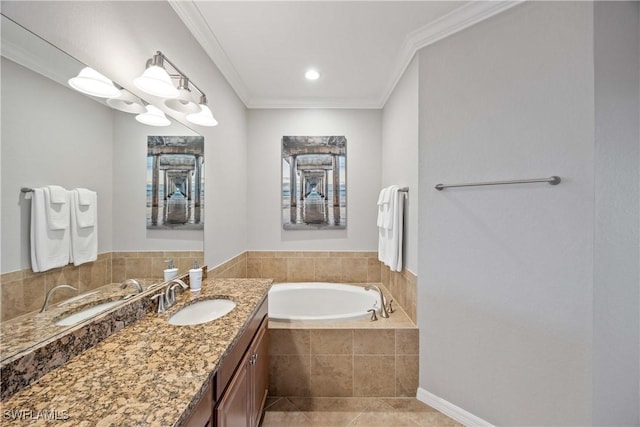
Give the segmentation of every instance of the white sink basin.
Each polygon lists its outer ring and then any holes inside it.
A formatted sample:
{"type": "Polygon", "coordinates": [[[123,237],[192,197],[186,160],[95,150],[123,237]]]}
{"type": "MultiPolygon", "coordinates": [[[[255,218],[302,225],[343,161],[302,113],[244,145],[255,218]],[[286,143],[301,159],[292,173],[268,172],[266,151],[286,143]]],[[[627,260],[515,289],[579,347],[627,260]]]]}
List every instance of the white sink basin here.
{"type": "Polygon", "coordinates": [[[56,325],[61,326],[68,326],[73,325],[80,322],[92,317],[99,313],[107,310],[120,304],[123,302],[119,300],[117,301],[112,301],[93,306],[65,317],[55,322],[56,325]]]}
{"type": "Polygon", "coordinates": [[[209,299],[207,300],[202,300],[187,306],[181,309],[169,318],[168,323],[172,325],[176,325],[180,326],[187,325],[195,325],[205,323],[219,318],[227,314],[236,306],[236,302],[226,299],[209,299]]]}

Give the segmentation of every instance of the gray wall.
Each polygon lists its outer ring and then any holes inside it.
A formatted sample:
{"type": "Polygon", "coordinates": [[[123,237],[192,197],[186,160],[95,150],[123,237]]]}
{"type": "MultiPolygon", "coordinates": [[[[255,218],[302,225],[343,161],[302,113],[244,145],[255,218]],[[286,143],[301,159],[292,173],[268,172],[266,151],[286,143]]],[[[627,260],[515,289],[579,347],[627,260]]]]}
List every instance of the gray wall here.
{"type": "Polygon", "coordinates": [[[593,5],[589,3],[527,2],[420,51],[420,184],[419,267],[420,387],[491,423],[502,425],[590,425],[594,229],[594,170],[593,5]],[[564,178],[559,187],[546,184],[435,190],[434,184],[557,176],[564,178]]]}
{"type": "MultiPolygon", "coordinates": [[[[50,2],[2,1],[2,12],[29,28],[79,60],[96,69],[138,95],[143,95],[133,84],[133,79],[142,73],[147,59],[158,50],[162,51],[208,95],[209,106],[220,124],[213,128],[198,127],[197,131],[205,137],[205,260],[209,266],[215,266],[246,250],[247,239],[246,228],[246,109],[231,87],[167,2],[150,1],[94,2],[78,2],[70,1],[50,2]]],[[[161,101],[145,94],[145,98],[161,106],[161,101]]],[[[187,124],[183,115],[174,114],[178,119],[187,124]]]]}
{"type": "Polygon", "coordinates": [[[640,425],[639,362],[640,358],[639,337],[639,299],[640,295],[639,254],[640,137],[639,133],[640,53],[640,2],[600,2],[595,4],[595,169],[596,173],[595,190],[595,256],[593,340],[593,382],[594,386],[593,407],[593,424],[598,425],[640,425]]]}
{"type": "Polygon", "coordinates": [[[380,128],[381,114],[379,110],[322,109],[249,109],[248,132],[249,148],[246,169],[248,180],[248,249],[253,250],[335,250],[368,251],[377,250],[376,204],[380,187],[380,128]],[[347,175],[347,228],[343,230],[282,230],[281,175],[282,168],[281,151],[281,138],[286,135],[344,135],[347,139],[346,171],[347,175]]]}
{"type": "Polygon", "coordinates": [[[418,276],[418,210],[419,202],[418,179],[418,134],[419,124],[418,110],[419,102],[418,79],[418,61],[415,57],[407,68],[391,95],[385,104],[382,117],[382,179],[381,188],[394,184],[410,187],[405,203],[404,241],[403,256],[406,268],[418,276]]]}
{"type": "Polygon", "coordinates": [[[111,218],[113,158],[112,151],[114,111],[69,88],[56,83],[9,60],[2,58],[2,119],[1,140],[2,162],[1,214],[2,220],[2,273],[30,268],[30,254],[29,235],[31,204],[30,195],[21,193],[20,187],[38,187],[55,184],[70,189],[78,187],[90,188],[98,193],[98,226],[99,234],[98,249],[99,253],[112,251],[112,222],[111,218]]]}

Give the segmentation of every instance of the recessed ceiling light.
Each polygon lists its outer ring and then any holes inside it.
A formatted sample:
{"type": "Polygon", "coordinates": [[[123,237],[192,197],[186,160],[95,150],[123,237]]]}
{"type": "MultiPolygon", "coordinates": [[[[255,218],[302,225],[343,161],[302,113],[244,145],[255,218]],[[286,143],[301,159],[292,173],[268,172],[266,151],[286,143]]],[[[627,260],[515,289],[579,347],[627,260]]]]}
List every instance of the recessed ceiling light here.
{"type": "Polygon", "coordinates": [[[312,70],[308,70],[305,74],[306,79],[311,80],[316,80],[318,79],[320,75],[318,71],[311,69],[312,70]]]}

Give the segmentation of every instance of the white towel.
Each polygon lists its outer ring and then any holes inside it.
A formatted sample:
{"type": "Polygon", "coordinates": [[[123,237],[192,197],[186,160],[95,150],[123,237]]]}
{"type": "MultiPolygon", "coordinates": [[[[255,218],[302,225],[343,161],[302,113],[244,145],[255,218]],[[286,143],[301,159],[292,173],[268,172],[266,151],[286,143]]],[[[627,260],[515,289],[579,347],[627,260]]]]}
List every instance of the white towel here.
{"type": "Polygon", "coordinates": [[[379,234],[378,253],[378,259],[386,265],[390,267],[391,271],[401,271],[403,263],[402,256],[403,234],[403,218],[405,193],[399,190],[399,186],[394,185],[389,187],[389,210],[386,214],[382,225],[378,229],[379,234]]]}
{"type": "Polygon", "coordinates": [[[88,262],[97,260],[97,238],[98,234],[97,229],[97,194],[91,191],[93,201],[88,205],[80,205],[80,192],[76,189],[71,192],[71,258],[75,266],[88,262]]]}
{"type": "Polygon", "coordinates": [[[71,191],[75,194],[74,202],[71,203],[72,207],[71,209],[75,211],[76,225],[81,228],[95,226],[96,222],[97,204],[97,193],[93,191],[83,188],[77,188],[71,191]]]}
{"type": "Polygon", "coordinates": [[[68,226],[63,229],[51,229],[48,224],[47,215],[47,203],[45,199],[46,188],[34,188],[32,196],[31,210],[30,245],[32,268],[33,272],[41,272],[54,268],[63,267],[69,263],[70,251],[70,231],[68,226]]]}
{"type": "Polygon", "coordinates": [[[67,190],[63,187],[55,185],[51,185],[47,186],[49,191],[50,195],[50,202],[54,204],[69,203],[69,195],[67,190]]]}
{"type": "Polygon", "coordinates": [[[87,206],[92,204],[95,203],[96,199],[96,192],[89,190],[85,188],[77,188],[74,190],[78,192],[78,199],[79,203],[78,204],[82,206],[87,206]]]}
{"type": "Polygon", "coordinates": [[[47,223],[49,228],[52,230],[57,230],[68,229],[70,222],[69,192],[64,188],[57,186],[48,186],[43,188],[46,212],[47,223]]]}
{"type": "Polygon", "coordinates": [[[377,204],[378,205],[377,226],[379,227],[383,226],[385,217],[387,213],[389,205],[389,188],[385,186],[380,192],[377,204]]]}
{"type": "Polygon", "coordinates": [[[383,220],[383,224],[382,227],[386,229],[391,229],[393,225],[397,199],[397,192],[400,187],[397,185],[392,185],[388,187],[387,195],[388,201],[387,206],[383,220]]]}

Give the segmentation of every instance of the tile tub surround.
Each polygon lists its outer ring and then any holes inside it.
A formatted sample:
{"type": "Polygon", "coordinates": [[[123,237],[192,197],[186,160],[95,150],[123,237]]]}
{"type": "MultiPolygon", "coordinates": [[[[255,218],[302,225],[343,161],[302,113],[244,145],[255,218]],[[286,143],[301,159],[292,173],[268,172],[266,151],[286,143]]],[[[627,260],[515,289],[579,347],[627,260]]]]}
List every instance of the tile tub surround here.
{"type": "Polygon", "coordinates": [[[60,284],[67,284],[78,288],[78,292],[67,290],[62,290],[53,294],[50,303],[56,303],[81,293],[95,289],[113,282],[121,282],[128,278],[152,277],[163,278],[163,271],[166,267],[166,260],[173,259],[180,272],[187,271],[192,265],[194,260],[198,260],[200,265],[204,265],[204,253],[200,251],[156,251],[152,252],[114,252],[99,254],[97,260],[77,266],[70,265],[35,274],[30,268],[0,275],[0,307],[1,321],[9,320],[31,312],[36,312],[42,307],[47,291],[60,284]]]}
{"type": "Polygon", "coordinates": [[[381,283],[388,289],[390,293],[400,306],[402,306],[409,318],[417,325],[417,276],[405,268],[400,272],[393,272],[386,266],[380,263],[381,269],[381,283]]]}
{"type": "Polygon", "coordinates": [[[400,272],[393,272],[377,259],[377,252],[321,251],[300,251],[296,252],[280,251],[248,251],[246,255],[246,277],[274,278],[274,282],[322,282],[345,283],[381,283],[386,287],[397,304],[402,306],[413,323],[417,323],[417,278],[415,274],[405,268],[400,272]]]}
{"type": "Polygon", "coordinates": [[[284,397],[293,396],[316,397],[415,397],[418,384],[418,330],[399,306],[390,318],[371,321],[367,318],[341,322],[286,322],[270,320],[269,326],[270,342],[270,395],[284,397]]]}
{"type": "Polygon", "coordinates": [[[381,279],[380,263],[377,259],[377,252],[334,252],[330,251],[318,252],[309,251],[295,252],[280,251],[276,252],[266,251],[248,251],[247,256],[247,277],[271,278],[276,282],[314,282],[355,283],[379,283],[381,279]]]}
{"type": "MultiPolygon", "coordinates": [[[[67,419],[57,420],[56,425],[70,426],[85,425],[144,425],[159,426],[182,425],[191,410],[197,403],[228,349],[246,325],[246,320],[251,316],[267,294],[272,281],[265,279],[208,279],[203,280],[202,292],[198,293],[184,292],[179,296],[177,304],[164,314],[151,314],[114,334],[61,367],[49,373],[2,403],[3,414],[23,410],[41,411],[47,410],[65,414],[67,419]],[[167,319],[185,304],[198,299],[225,295],[238,303],[236,308],[222,318],[200,325],[178,327],[169,325],[167,319]]],[[[28,425],[30,421],[4,417],[2,425],[28,425]]]]}

